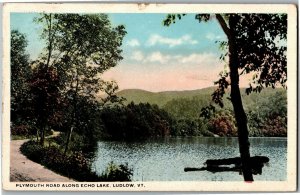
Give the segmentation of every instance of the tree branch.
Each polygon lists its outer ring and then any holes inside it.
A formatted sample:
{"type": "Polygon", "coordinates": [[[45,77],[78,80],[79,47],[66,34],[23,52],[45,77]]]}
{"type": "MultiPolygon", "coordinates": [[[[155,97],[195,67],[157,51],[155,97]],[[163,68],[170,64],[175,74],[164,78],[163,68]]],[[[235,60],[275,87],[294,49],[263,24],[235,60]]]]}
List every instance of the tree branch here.
{"type": "Polygon", "coordinates": [[[221,15],[222,14],[216,14],[216,18],[221,26],[224,32],[227,36],[229,39],[230,35],[230,30],[226,23],[224,19],[221,15]]]}

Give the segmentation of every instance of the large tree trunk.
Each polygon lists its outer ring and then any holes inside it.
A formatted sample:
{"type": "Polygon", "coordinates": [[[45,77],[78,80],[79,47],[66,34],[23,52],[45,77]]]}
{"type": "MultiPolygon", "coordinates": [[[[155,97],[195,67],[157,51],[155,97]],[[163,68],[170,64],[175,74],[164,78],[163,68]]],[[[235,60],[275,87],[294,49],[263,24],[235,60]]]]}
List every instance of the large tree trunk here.
{"type": "Polygon", "coordinates": [[[248,138],[248,134],[247,117],[243,107],[240,91],[239,84],[239,76],[238,69],[239,61],[238,56],[236,51],[235,40],[235,25],[237,22],[234,15],[231,15],[229,19],[230,32],[229,45],[229,65],[230,69],[231,91],[231,99],[234,110],[236,122],[237,122],[238,131],[239,149],[241,157],[242,165],[242,170],[245,181],[253,181],[253,177],[250,163],[250,152],[249,150],[250,146],[248,138]]]}

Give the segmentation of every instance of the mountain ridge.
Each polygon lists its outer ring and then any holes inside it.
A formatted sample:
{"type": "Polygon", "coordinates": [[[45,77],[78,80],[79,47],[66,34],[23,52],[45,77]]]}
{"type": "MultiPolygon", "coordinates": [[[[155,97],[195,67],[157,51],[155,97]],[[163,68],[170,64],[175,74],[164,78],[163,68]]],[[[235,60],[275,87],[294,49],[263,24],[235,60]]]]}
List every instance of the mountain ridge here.
{"type": "MultiPolygon", "coordinates": [[[[175,99],[194,99],[192,98],[201,96],[203,98],[211,100],[211,95],[216,88],[216,87],[211,86],[213,87],[201,88],[202,89],[175,91],[167,91],[153,92],[142,89],[125,89],[120,91],[115,94],[120,97],[124,97],[126,99],[125,103],[129,103],[133,101],[135,103],[145,103],[156,104],[161,107],[163,107],[168,102],[175,99]]],[[[279,88],[274,88],[276,89],[268,88],[264,89],[261,93],[257,93],[253,92],[249,95],[246,95],[245,90],[247,88],[241,88],[241,92],[242,98],[244,98],[246,102],[247,102],[249,98],[254,99],[261,97],[271,96],[277,92],[279,91],[283,91],[285,89],[279,88]]],[[[227,101],[226,97],[228,97],[229,92],[223,99],[227,101]]]]}

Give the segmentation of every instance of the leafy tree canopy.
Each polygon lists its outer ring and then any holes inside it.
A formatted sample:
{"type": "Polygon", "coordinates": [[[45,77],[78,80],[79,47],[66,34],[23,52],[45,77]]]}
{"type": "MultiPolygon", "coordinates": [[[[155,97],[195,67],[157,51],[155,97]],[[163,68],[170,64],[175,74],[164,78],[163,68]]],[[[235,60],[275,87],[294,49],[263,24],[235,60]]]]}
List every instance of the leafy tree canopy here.
{"type": "MultiPolygon", "coordinates": [[[[252,73],[253,79],[246,91],[247,94],[253,92],[260,92],[263,88],[271,86],[271,87],[275,88],[276,85],[281,85],[286,89],[287,73],[287,61],[286,54],[287,48],[286,44],[287,34],[287,14],[196,14],[194,18],[200,22],[207,22],[212,19],[216,18],[221,26],[228,39],[227,41],[219,41],[220,49],[225,52],[219,57],[224,61],[229,54],[228,47],[228,41],[229,39],[234,40],[235,45],[234,49],[238,56],[238,64],[236,64],[240,75],[252,73]],[[234,18],[235,22],[230,29],[229,20],[230,15],[234,18]]],[[[220,87],[213,95],[213,100],[222,107],[223,105],[222,98],[225,93],[225,90],[230,84],[228,71],[224,70],[224,72],[220,73],[220,79],[214,83],[220,87]]],[[[163,22],[166,27],[176,22],[176,19],[180,19],[186,14],[168,14],[166,18],[163,22]]]]}
{"type": "Polygon", "coordinates": [[[65,83],[65,89],[70,90],[74,90],[76,87],[77,93],[91,97],[98,92],[103,81],[100,79],[99,74],[101,74],[106,70],[117,65],[118,62],[122,59],[121,52],[122,52],[121,47],[123,38],[126,34],[125,27],[122,25],[116,27],[112,27],[107,15],[103,14],[43,14],[35,20],[42,24],[43,28],[41,38],[45,40],[47,45],[46,52],[42,55],[42,59],[50,66],[56,67],[60,77],[61,81],[65,83]]]}
{"type": "Polygon", "coordinates": [[[29,99],[27,80],[30,76],[31,72],[31,69],[29,65],[29,56],[26,52],[27,42],[25,35],[16,30],[12,30],[11,33],[11,75],[11,89],[11,103],[12,117],[12,121],[15,121],[16,118],[18,118],[17,116],[25,114],[25,104],[27,104],[29,99]]]}

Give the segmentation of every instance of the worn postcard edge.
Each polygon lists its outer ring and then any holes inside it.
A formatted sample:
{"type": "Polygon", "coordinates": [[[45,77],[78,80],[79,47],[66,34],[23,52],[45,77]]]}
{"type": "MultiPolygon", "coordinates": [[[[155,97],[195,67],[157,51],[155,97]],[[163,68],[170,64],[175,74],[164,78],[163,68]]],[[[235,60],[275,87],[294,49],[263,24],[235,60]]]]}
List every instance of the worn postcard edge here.
{"type": "MultiPolygon", "coordinates": [[[[297,143],[297,53],[297,10],[295,5],[289,4],[215,4],[128,4],[112,3],[108,4],[100,3],[96,4],[88,3],[84,4],[76,3],[68,3],[3,3],[3,44],[2,91],[2,185],[3,189],[21,191],[27,190],[36,191],[295,191],[297,179],[297,161],[296,157],[297,143]],[[112,185],[121,182],[109,182],[110,187],[99,188],[95,185],[104,182],[76,182],[80,187],[72,188],[62,187],[62,182],[10,182],[9,176],[10,172],[10,64],[10,13],[13,12],[46,12],[69,13],[167,13],[269,13],[288,13],[288,33],[287,48],[288,70],[288,88],[287,92],[288,104],[288,136],[287,147],[288,151],[287,156],[287,181],[256,181],[252,183],[240,182],[181,181],[171,182],[167,181],[145,182],[129,182],[135,184],[143,184],[144,188],[116,187],[112,185]],[[28,184],[28,186],[18,187],[18,184],[28,184]]],[[[123,182],[122,184],[128,184],[123,182]]]]}

